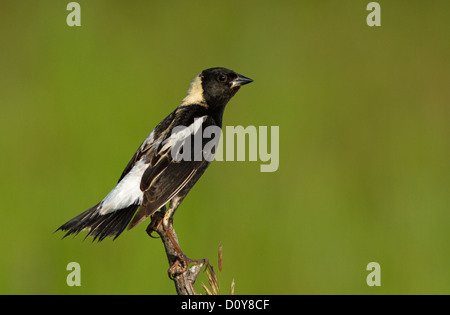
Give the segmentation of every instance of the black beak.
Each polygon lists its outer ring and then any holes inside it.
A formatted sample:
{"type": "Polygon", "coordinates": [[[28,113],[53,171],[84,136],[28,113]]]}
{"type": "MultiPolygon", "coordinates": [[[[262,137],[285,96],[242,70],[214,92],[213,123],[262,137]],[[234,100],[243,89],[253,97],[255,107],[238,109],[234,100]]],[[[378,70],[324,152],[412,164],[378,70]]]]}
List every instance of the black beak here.
{"type": "Polygon", "coordinates": [[[232,87],[235,87],[247,84],[253,82],[253,80],[249,78],[242,75],[238,75],[238,77],[232,81],[232,87]]]}

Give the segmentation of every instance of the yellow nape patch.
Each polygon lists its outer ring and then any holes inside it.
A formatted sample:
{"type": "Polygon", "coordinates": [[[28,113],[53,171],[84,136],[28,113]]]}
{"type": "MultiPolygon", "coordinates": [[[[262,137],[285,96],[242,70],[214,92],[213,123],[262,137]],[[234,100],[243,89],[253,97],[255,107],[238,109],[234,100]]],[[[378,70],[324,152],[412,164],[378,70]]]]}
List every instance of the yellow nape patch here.
{"type": "Polygon", "coordinates": [[[204,100],[203,94],[202,81],[199,75],[198,77],[197,75],[191,83],[187,93],[187,95],[183,100],[181,104],[182,105],[189,105],[193,104],[206,105],[205,98],[204,100]]]}

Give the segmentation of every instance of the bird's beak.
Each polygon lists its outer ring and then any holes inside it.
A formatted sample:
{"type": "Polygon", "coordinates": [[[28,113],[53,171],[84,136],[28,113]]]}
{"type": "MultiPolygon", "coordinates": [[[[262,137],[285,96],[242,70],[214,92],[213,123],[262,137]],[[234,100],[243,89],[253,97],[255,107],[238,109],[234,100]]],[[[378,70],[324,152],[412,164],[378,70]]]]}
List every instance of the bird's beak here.
{"type": "Polygon", "coordinates": [[[253,80],[249,78],[242,75],[238,75],[238,77],[232,81],[232,88],[247,84],[253,82],[253,80]]]}

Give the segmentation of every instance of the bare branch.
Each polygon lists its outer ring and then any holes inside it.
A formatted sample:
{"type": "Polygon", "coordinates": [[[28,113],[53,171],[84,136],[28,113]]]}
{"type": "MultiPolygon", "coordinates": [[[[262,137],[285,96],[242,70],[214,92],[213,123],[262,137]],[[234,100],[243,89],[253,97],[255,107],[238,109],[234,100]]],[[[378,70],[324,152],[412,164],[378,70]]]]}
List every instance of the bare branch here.
{"type": "Polygon", "coordinates": [[[208,260],[197,261],[188,269],[188,262],[191,262],[183,254],[180,249],[178,238],[173,227],[173,219],[171,218],[167,219],[168,224],[163,224],[165,212],[158,212],[153,215],[151,223],[147,228],[147,233],[152,237],[152,232],[156,232],[160,237],[164,245],[170,267],[168,271],[170,279],[174,280],[176,291],[178,295],[196,295],[193,285],[195,282],[201,270],[205,263],[208,264],[208,260]]]}

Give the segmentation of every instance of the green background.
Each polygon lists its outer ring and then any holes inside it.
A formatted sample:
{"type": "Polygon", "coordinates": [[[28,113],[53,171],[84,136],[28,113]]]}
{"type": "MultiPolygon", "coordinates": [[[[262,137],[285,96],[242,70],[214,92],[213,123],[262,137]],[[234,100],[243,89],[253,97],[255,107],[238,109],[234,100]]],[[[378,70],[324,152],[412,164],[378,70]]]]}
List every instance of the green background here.
{"type": "MultiPolygon", "coordinates": [[[[235,278],[237,294],[409,294],[450,293],[450,174],[449,170],[450,100],[449,78],[450,32],[449,1],[381,1],[381,27],[369,27],[366,23],[368,1],[78,1],[81,6],[81,27],[69,27],[66,23],[68,1],[1,1],[0,16],[0,182],[0,294],[175,294],[173,283],[167,277],[168,266],[161,241],[147,237],[144,223],[114,240],[93,243],[80,237],[61,240],[62,233],[52,234],[57,227],[98,202],[112,189],[129,159],[154,126],[179,104],[194,76],[206,68],[224,65],[256,81],[242,89],[227,106],[223,125],[280,126],[280,164],[277,172],[260,173],[260,162],[214,162],[180,207],[174,221],[183,251],[191,258],[210,258],[218,274],[222,294],[229,293],[230,282],[235,278]],[[381,288],[366,285],[367,263],[374,261],[381,265],[381,288]],[[81,287],[66,286],[67,264],[74,261],[81,265],[81,287]],[[223,243],[223,272],[217,270],[217,249],[223,243]]],[[[208,281],[202,272],[195,287],[202,293],[199,283],[208,281]]]]}

